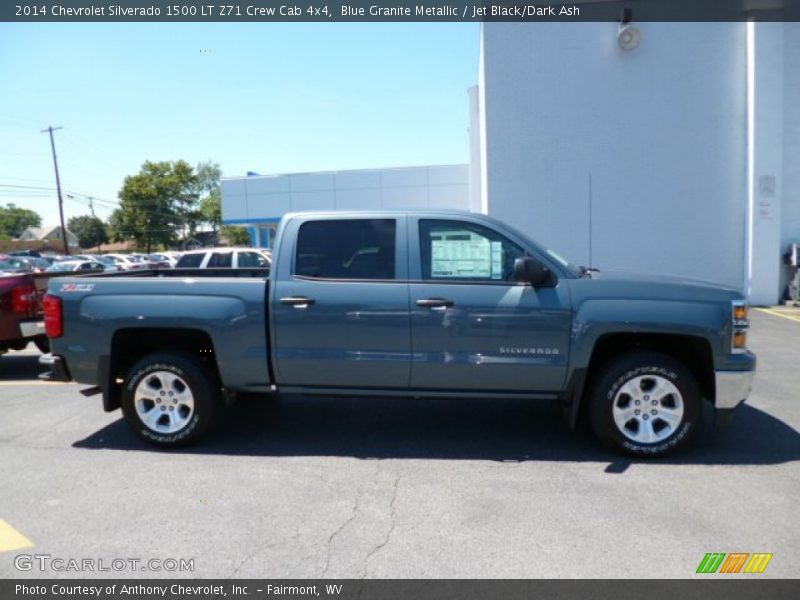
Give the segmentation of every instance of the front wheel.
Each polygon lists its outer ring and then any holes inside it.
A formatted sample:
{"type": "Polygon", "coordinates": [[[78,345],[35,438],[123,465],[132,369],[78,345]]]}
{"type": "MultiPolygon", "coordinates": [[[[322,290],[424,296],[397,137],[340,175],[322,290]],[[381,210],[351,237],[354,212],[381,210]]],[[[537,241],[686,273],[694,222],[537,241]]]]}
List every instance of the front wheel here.
{"type": "Polygon", "coordinates": [[[124,418],[138,436],[148,442],[166,448],[187,445],[197,441],[207,434],[220,407],[220,385],[201,361],[187,354],[177,352],[152,354],[141,359],[132,367],[123,385],[122,408],[124,418]]]}
{"type": "Polygon", "coordinates": [[[679,362],[668,356],[656,353],[640,352],[618,358],[605,367],[592,389],[590,412],[592,428],[601,441],[613,448],[633,456],[662,456],[674,451],[688,442],[700,420],[702,399],[693,375],[679,362]]]}

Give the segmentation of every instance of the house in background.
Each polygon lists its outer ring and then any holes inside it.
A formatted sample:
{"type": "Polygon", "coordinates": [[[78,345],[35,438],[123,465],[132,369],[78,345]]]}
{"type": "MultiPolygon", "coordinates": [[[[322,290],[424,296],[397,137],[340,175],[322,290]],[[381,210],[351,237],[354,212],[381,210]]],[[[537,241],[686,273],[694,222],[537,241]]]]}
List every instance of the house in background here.
{"type": "MultiPolygon", "coordinates": [[[[19,241],[38,241],[48,243],[61,243],[62,239],[61,227],[57,225],[37,228],[29,227],[18,237],[19,241]]],[[[69,247],[75,248],[79,247],[77,236],[66,229],[67,243],[69,247]]]]}

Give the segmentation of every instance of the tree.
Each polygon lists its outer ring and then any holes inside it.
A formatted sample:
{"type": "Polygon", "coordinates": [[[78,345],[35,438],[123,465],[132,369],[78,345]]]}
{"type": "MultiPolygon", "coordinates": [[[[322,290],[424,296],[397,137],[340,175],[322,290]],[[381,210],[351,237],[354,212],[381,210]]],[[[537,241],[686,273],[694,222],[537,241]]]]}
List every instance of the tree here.
{"type": "Polygon", "coordinates": [[[209,224],[214,232],[218,230],[222,221],[221,198],[221,190],[219,182],[222,173],[219,164],[210,162],[200,163],[196,166],[196,171],[198,182],[198,192],[200,196],[198,216],[201,221],[209,224]]]}
{"type": "Polygon", "coordinates": [[[90,248],[97,247],[109,241],[108,234],[105,226],[101,219],[94,216],[84,215],[68,219],[68,229],[77,236],[80,247],[85,248],[90,248]]]}
{"type": "Polygon", "coordinates": [[[218,190],[217,192],[200,200],[199,209],[202,221],[208,223],[214,232],[218,230],[221,224],[222,220],[221,199],[218,190]]]}
{"type": "Polygon", "coordinates": [[[17,238],[29,227],[41,227],[41,217],[35,212],[29,209],[19,208],[12,204],[7,204],[6,207],[0,207],[0,235],[17,238]]]}
{"type": "Polygon", "coordinates": [[[139,246],[145,246],[149,252],[153,244],[170,245],[178,235],[184,238],[189,218],[197,205],[198,193],[198,180],[191,166],[183,160],[173,162],[145,162],[138,174],[126,177],[120,194],[120,210],[112,214],[111,221],[112,232],[115,239],[124,239],[133,238],[139,246]]]}
{"type": "Polygon", "coordinates": [[[238,226],[222,226],[221,233],[222,237],[226,238],[231,245],[236,246],[249,246],[251,242],[250,236],[246,228],[238,226]]]}

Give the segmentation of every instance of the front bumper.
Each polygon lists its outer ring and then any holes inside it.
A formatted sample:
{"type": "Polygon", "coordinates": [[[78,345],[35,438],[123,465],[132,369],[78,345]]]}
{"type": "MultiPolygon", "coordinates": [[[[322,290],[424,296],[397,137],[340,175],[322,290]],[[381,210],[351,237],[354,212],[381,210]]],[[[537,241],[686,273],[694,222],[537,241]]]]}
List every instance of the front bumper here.
{"type": "Polygon", "coordinates": [[[719,410],[733,410],[746,400],[752,388],[752,384],[755,373],[754,369],[747,371],[715,371],[716,393],[715,409],[719,410]]]}
{"type": "Polygon", "coordinates": [[[39,357],[39,364],[48,368],[48,371],[40,374],[38,378],[47,381],[51,381],[70,382],[71,378],[64,359],[60,356],[47,353],[39,357]]]}

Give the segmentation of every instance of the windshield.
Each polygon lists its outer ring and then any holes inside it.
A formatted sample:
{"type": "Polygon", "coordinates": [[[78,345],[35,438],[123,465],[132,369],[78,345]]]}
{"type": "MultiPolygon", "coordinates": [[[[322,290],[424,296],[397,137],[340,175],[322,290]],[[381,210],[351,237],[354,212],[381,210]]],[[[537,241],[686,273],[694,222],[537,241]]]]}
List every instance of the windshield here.
{"type": "Polygon", "coordinates": [[[575,265],[554,251],[537,243],[528,235],[523,233],[511,226],[503,223],[503,227],[531,245],[539,249],[560,266],[576,277],[579,277],[583,274],[581,268],[575,265]]]}
{"type": "Polygon", "coordinates": [[[64,262],[62,263],[56,263],[47,269],[47,271],[52,272],[72,271],[75,267],[75,263],[68,263],[64,262]]]}

